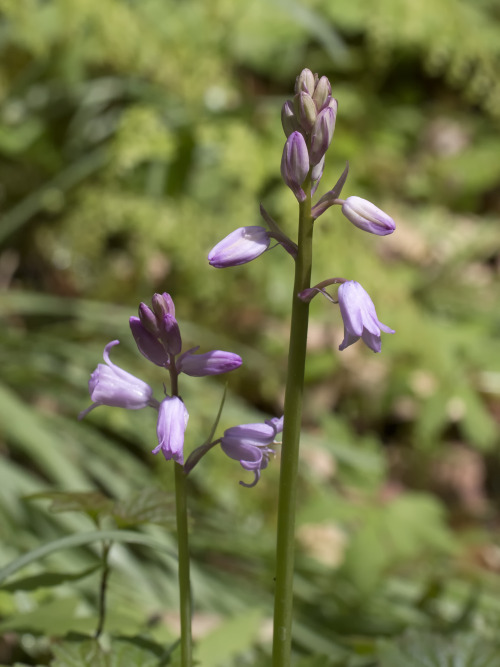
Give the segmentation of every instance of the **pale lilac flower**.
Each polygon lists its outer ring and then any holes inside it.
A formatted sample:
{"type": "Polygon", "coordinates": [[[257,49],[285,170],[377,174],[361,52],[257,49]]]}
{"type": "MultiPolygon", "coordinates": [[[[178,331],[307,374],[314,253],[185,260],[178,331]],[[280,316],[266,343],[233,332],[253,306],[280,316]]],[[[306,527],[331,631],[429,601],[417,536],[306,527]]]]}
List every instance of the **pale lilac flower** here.
{"type": "Polygon", "coordinates": [[[269,248],[270,242],[269,233],[264,227],[258,226],[247,226],[236,229],[216,245],[209,253],[208,258],[210,265],[216,268],[224,268],[241,265],[251,261],[259,256],[269,248]]]}
{"type": "Polygon", "coordinates": [[[284,147],[281,164],[281,172],[284,182],[293,192],[299,202],[305,201],[306,196],[301,186],[304,182],[309,171],[309,156],[306,143],[303,135],[299,132],[293,132],[288,138],[284,147]]]}
{"type": "Polygon", "coordinates": [[[117,339],[107,344],[104,350],[103,357],[106,364],[99,364],[96,369],[91,375],[89,382],[89,392],[93,402],[91,406],[79,414],[79,419],[81,419],[97,406],[104,405],[135,410],[143,408],[147,406],[158,407],[158,402],[152,396],[153,391],[148,384],[112,363],[109,357],[109,352],[112,347],[120,343],[117,339]]]}
{"type": "Polygon", "coordinates": [[[358,228],[373,234],[384,236],[393,233],[395,229],[395,223],[393,219],[383,211],[367,200],[356,196],[351,196],[346,199],[342,206],[342,212],[347,219],[358,228]]]}
{"type": "Polygon", "coordinates": [[[254,481],[249,484],[240,481],[241,485],[248,487],[256,486],[260,478],[260,472],[267,467],[270,456],[274,454],[274,450],[269,446],[276,443],[275,436],[283,430],[283,417],[268,420],[264,423],[245,424],[227,429],[220,441],[222,450],[231,458],[239,461],[243,469],[254,472],[254,481]]]}
{"type": "Polygon", "coordinates": [[[184,437],[189,415],[187,410],[182,400],[176,396],[167,396],[159,405],[157,428],[158,445],[151,453],[156,454],[161,450],[166,460],[173,460],[182,465],[184,461],[183,455],[184,437]]]}
{"type": "Polygon", "coordinates": [[[361,338],[369,348],[376,352],[381,352],[381,331],[392,334],[396,332],[378,320],[375,307],[369,295],[357,281],[347,281],[340,285],[338,292],[338,300],[344,325],[344,339],[338,349],[343,350],[361,338]]]}
{"type": "Polygon", "coordinates": [[[199,348],[197,347],[183,354],[177,359],[176,366],[178,373],[182,372],[193,377],[201,377],[211,375],[219,375],[237,369],[242,363],[241,357],[237,354],[220,350],[213,350],[203,354],[193,354],[199,348]]]}

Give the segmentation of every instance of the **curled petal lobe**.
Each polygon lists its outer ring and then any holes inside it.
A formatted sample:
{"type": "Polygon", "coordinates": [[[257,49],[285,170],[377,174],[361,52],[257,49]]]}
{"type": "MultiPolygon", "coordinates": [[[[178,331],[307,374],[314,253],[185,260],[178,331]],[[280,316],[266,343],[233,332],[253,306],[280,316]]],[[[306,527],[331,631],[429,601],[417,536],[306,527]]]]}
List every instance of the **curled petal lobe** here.
{"type": "Polygon", "coordinates": [[[341,351],[361,338],[369,348],[376,352],[381,352],[381,331],[388,333],[395,333],[395,331],[386,326],[378,320],[375,307],[369,295],[360,284],[355,281],[347,281],[339,286],[338,299],[344,326],[344,339],[339,347],[341,351]]]}
{"type": "Polygon", "coordinates": [[[224,268],[241,265],[251,261],[259,256],[269,248],[270,240],[268,231],[264,227],[258,226],[246,226],[235,230],[216,245],[209,253],[208,258],[210,265],[216,268],[224,268]]]}
{"type": "Polygon", "coordinates": [[[211,375],[219,375],[237,369],[242,364],[242,360],[240,356],[236,354],[219,350],[214,350],[203,354],[194,354],[193,351],[189,351],[180,356],[176,365],[178,372],[183,372],[188,375],[194,377],[201,377],[211,375]]]}
{"type": "Polygon", "coordinates": [[[189,416],[188,412],[182,400],[178,396],[167,397],[160,403],[158,415],[157,428],[158,445],[151,453],[156,454],[161,450],[166,460],[173,460],[182,465],[184,461],[183,453],[184,439],[185,432],[189,416]]]}
{"type": "Polygon", "coordinates": [[[374,234],[383,236],[393,233],[395,229],[395,223],[393,219],[383,211],[367,200],[356,196],[351,196],[346,199],[342,206],[342,214],[354,225],[364,231],[374,234]]]}
{"type": "Polygon", "coordinates": [[[119,343],[118,339],[107,344],[102,355],[106,364],[99,364],[91,376],[89,382],[89,388],[92,404],[89,408],[80,413],[79,418],[83,418],[91,410],[100,405],[130,409],[141,409],[149,405],[155,407],[158,403],[152,396],[152,388],[146,383],[112,363],[109,357],[109,350],[119,343]]]}

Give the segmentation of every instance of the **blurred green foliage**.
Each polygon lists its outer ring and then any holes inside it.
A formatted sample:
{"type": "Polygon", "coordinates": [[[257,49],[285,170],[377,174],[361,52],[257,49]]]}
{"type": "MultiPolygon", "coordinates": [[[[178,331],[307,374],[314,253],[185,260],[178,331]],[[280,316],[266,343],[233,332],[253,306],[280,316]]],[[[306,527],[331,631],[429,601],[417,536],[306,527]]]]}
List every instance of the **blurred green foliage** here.
{"type": "MultiPolygon", "coordinates": [[[[51,513],[45,503],[24,497],[40,491],[98,491],[127,507],[142,490],[172,489],[171,467],[148,453],[154,446],[154,414],[101,408],[80,424],[75,417],[88,403],[86,383],[108,340],[121,339],[114,360],[159,388],[164,378],[137,354],[128,331],[127,318],[156,291],[169,291],[175,299],[186,346],[221,347],[242,354],[245,364],[232,378],[220,428],[281,413],[292,266],[278,248],[250,265],[220,272],[204,261],[209,249],[236,226],[259,224],[259,201],[293,236],[297,205],[278,175],[283,138],[279,111],[304,65],[330,78],[340,107],[320,194],[335,182],[349,159],[351,171],[343,193],[365,196],[395,217],[398,231],[387,239],[368,237],[331,210],[316,223],[314,280],[340,275],[360,281],[371,294],[381,320],[397,330],[377,357],[359,344],[339,354],[342,328],[338,312],[325,302],[313,301],[298,526],[295,649],[301,667],[417,665],[415,645],[429,664],[442,666],[459,655],[471,666],[500,664],[496,642],[499,619],[498,570],[500,363],[500,231],[500,80],[498,75],[500,7],[496,0],[382,0],[375,6],[362,0],[255,0],[246,4],[229,0],[0,0],[0,453],[0,540],[3,566],[23,552],[94,527],[83,512],[51,513]]],[[[113,545],[106,630],[112,653],[74,633],[92,634],[97,622],[99,544],[79,544],[31,565],[0,589],[0,662],[63,665],[175,664],[176,652],[164,653],[176,640],[176,581],[173,560],[140,544],[113,545]],[[41,577],[35,587],[22,586],[27,577],[41,577]]],[[[190,475],[197,651],[203,666],[265,665],[269,654],[277,468],[273,463],[252,492],[237,485],[245,472],[214,449],[190,475]]],[[[181,389],[191,414],[187,447],[201,444],[209,431],[223,391],[221,382],[186,378],[181,389]]],[[[150,523],[141,531],[175,552],[175,534],[150,523]]],[[[116,529],[118,519],[108,514],[103,528],[116,529]]]]}

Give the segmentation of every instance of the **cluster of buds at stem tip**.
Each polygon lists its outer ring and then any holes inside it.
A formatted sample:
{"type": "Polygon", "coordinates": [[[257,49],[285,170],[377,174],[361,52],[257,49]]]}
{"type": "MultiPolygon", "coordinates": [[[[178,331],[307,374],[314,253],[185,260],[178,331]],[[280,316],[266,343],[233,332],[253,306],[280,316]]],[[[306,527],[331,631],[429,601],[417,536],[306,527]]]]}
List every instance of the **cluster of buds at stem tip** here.
{"type": "Polygon", "coordinates": [[[283,180],[293,192],[299,202],[305,201],[305,193],[301,187],[310,173],[313,194],[317,187],[323,172],[325,154],[329,147],[334,133],[337,111],[337,100],[331,96],[332,89],[329,80],[324,76],[320,78],[308,69],[304,69],[296,79],[294,99],[285,102],[282,108],[282,125],[287,138],[282,156],[281,171],[283,180]]]}
{"type": "Polygon", "coordinates": [[[197,355],[198,346],[182,352],[182,341],[179,326],[175,317],[174,302],[168,293],[154,294],[151,308],[142,302],[139,307],[139,317],[131,317],[129,322],[132,334],[141,353],[147,360],[166,369],[169,373],[171,382],[171,394],[166,394],[161,402],[153,397],[153,390],[148,384],[111,362],[109,355],[110,349],[120,342],[116,340],[106,345],[103,355],[105,364],[99,364],[91,376],[89,382],[89,391],[92,402],[91,406],[80,413],[79,418],[84,418],[92,409],[103,405],[135,410],[150,407],[158,411],[157,426],[158,445],[153,449],[153,453],[162,452],[166,460],[173,460],[182,465],[184,460],[184,436],[189,416],[187,409],[178,393],[178,377],[181,372],[196,377],[222,374],[236,369],[243,363],[239,355],[221,350],[214,350],[197,355]]]}

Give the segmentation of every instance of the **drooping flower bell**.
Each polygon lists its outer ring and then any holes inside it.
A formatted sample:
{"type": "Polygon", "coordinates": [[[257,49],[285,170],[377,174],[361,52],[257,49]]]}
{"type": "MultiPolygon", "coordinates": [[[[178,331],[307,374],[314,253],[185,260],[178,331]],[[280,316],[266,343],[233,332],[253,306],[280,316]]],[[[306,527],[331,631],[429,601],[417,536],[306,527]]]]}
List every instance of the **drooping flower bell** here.
{"type": "Polygon", "coordinates": [[[275,439],[277,434],[283,430],[283,417],[266,420],[264,424],[258,423],[240,425],[227,429],[220,441],[221,447],[225,454],[234,460],[238,460],[243,468],[254,473],[254,481],[249,484],[240,481],[241,486],[252,487],[259,482],[261,470],[266,469],[270,457],[275,451],[269,446],[276,443],[275,439]]]}
{"type": "Polygon", "coordinates": [[[89,389],[92,405],[79,414],[79,419],[85,417],[90,411],[99,406],[104,405],[114,407],[119,407],[134,410],[141,409],[147,406],[158,408],[158,401],[153,398],[153,390],[148,384],[111,362],[109,355],[111,348],[120,343],[117,339],[107,344],[103,353],[105,364],[98,364],[97,368],[91,375],[89,382],[89,389]]]}
{"type": "Polygon", "coordinates": [[[338,349],[343,350],[361,338],[366,345],[375,352],[381,352],[381,331],[392,334],[396,332],[382,323],[378,319],[374,304],[369,295],[357,281],[346,281],[338,287],[338,300],[344,325],[344,339],[338,349]]]}
{"type": "Polygon", "coordinates": [[[157,425],[157,429],[158,445],[152,451],[153,455],[161,451],[166,460],[173,460],[182,465],[184,461],[183,446],[184,448],[184,437],[189,417],[188,412],[182,400],[176,396],[168,396],[160,403],[157,425]]]}

